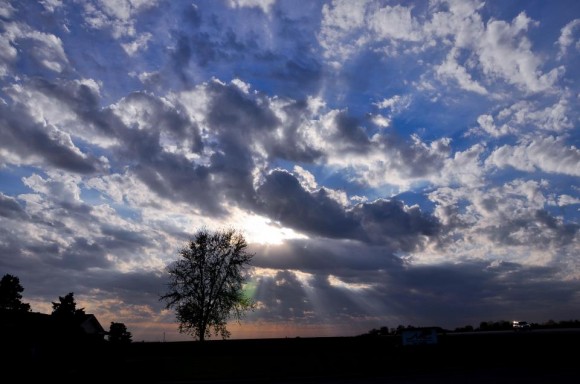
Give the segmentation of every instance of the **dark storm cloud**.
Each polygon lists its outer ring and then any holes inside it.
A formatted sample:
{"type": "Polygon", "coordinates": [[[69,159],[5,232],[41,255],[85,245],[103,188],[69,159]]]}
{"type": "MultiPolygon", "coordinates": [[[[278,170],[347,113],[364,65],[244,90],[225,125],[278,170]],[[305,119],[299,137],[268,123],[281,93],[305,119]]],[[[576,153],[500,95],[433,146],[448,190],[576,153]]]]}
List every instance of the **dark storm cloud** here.
{"type": "Polygon", "coordinates": [[[336,135],[335,140],[341,143],[341,148],[349,152],[365,152],[368,150],[370,142],[366,133],[361,127],[358,120],[344,112],[341,112],[336,115],[334,121],[336,128],[336,135]]]}
{"type": "MultiPolygon", "coordinates": [[[[345,263],[347,253],[350,259],[357,259],[359,255],[354,247],[349,250],[340,250],[341,242],[332,240],[327,242],[334,252],[317,253],[317,240],[300,240],[303,256],[297,246],[292,249],[299,261],[289,264],[285,248],[268,246],[256,248],[259,252],[254,258],[257,267],[282,268],[275,276],[258,278],[255,298],[265,305],[256,314],[261,318],[273,320],[287,316],[307,323],[332,318],[361,318],[378,314],[389,316],[398,323],[380,324],[392,327],[399,325],[434,326],[445,324],[454,327],[469,325],[478,326],[481,321],[497,321],[525,317],[541,323],[549,319],[537,317],[544,314],[543,309],[549,308],[556,319],[565,319],[578,303],[577,294],[580,284],[553,279],[560,273],[555,268],[528,266],[515,263],[464,262],[460,264],[422,265],[415,266],[403,263],[387,251],[382,259],[388,262],[365,266],[363,270],[353,261],[345,263]],[[334,277],[350,286],[333,285],[330,276],[334,277]],[[302,280],[297,277],[295,270],[311,274],[302,280]]],[[[363,258],[369,260],[376,256],[369,255],[363,258]]],[[[363,254],[369,250],[359,247],[363,254]]]]}
{"type": "Polygon", "coordinates": [[[127,133],[124,142],[128,146],[119,148],[119,154],[136,163],[131,169],[131,173],[135,175],[153,191],[163,199],[182,201],[191,203],[210,212],[217,213],[221,211],[219,205],[222,195],[212,187],[209,170],[206,166],[194,164],[183,156],[163,151],[159,143],[159,133],[133,130],[127,133]],[[127,140],[130,136],[133,140],[127,140]]]}
{"type": "Polygon", "coordinates": [[[101,241],[89,241],[84,238],[75,238],[73,242],[63,250],[58,262],[55,265],[63,270],[72,269],[80,271],[84,271],[91,268],[109,268],[112,264],[106,257],[108,251],[106,243],[101,241]]]}
{"type": "Polygon", "coordinates": [[[48,134],[47,127],[41,124],[34,122],[26,110],[15,106],[11,107],[0,103],[0,146],[9,153],[13,153],[25,161],[30,161],[36,158],[42,159],[54,167],[77,173],[87,174],[96,172],[100,167],[99,160],[91,156],[83,156],[61,141],[57,136],[48,134]]]}
{"type": "MultiPolygon", "coordinates": [[[[199,128],[179,111],[159,99],[145,93],[132,93],[120,102],[118,107],[138,108],[142,114],[135,119],[136,127],[126,126],[111,108],[101,109],[99,96],[91,87],[75,82],[52,83],[45,80],[34,80],[28,85],[57,103],[54,108],[66,108],[74,113],[80,125],[73,127],[81,137],[96,135],[106,140],[114,140],[117,144],[111,148],[116,156],[110,156],[115,165],[119,160],[129,165],[130,172],[136,175],[155,192],[164,198],[193,203],[212,212],[220,212],[219,206],[225,195],[222,191],[230,191],[228,195],[235,196],[243,189],[246,196],[252,196],[251,171],[253,164],[243,133],[244,123],[255,129],[261,129],[273,123],[273,113],[265,108],[259,109],[254,101],[246,101],[234,92],[217,93],[213,123],[219,132],[225,155],[215,154],[211,168],[204,165],[197,165],[183,155],[165,151],[161,144],[161,135],[165,134],[178,142],[187,140],[190,151],[197,152],[203,148],[199,128]],[[218,175],[214,183],[210,183],[210,171],[218,175]],[[227,107],[229,112],[223,111],[222,107],[227,107]]],[[[1,145],[25,158],[31,154],[44,157],[46,161],[60,168],[81,173],[97,172],[100,163],[91,157],[84,158],[76,152],[54,140],[46,133],[46,129],[32,122],[23,108],[2,104],[0,122],[3,128],[0,132],[1,145]]]]}
{"type": "Polygon", "coordinates": [[[260,317],[264,316],[266,320],[299,321],[303,321],[311,313],[315,310],[313,303],[309,302],[303,287],[294,274],[288,271],[279,271],[274,278],[262,278],[258,284],[254,299],[261,302],[265,305],[264,309],[260,310],[260,317]]]}
{"type": "Polygon", "coordinates": [[[397,134],[393,133],[380,136],[379,140],[389,154],[389,157],[393,163],[391,166],[403,175],[410,178],[420,178],[438,174],[444,167],[444,163],[448,158],[451,149],[450,145],[450,141],[444,138],[429,146],[424,143],[419,142],[417,136],[410,140],[406,140],[397,134]]]}
{"type": "Polygon", "coordinates": [[[183,112],[163,102],[158,98],[150,94],[143,92],[133,92],[122,100],[119,104],[122,106],[126,105],[130,109],[138,108],[142,114],[141,119],[138,123],[141,128],[164,132],[178,142],[187,140],[190,143],[189,150],[194,153],[199,153],[203,147],[201,136],[197,124],[189,120],[183,112]]]}
{"type": "Polygon", "coordinates": [[[308,103],[302,99],[288,103],[282,109],[289,119],[283,123],[282,137],[273,134],[261,136],[262,141],[268,150],[268,154],[271,160],[281,159],[299,162],[312,163],[323,157],[324,153],[318,149],[314,148],[310,143],[300,136],[298,131],[302,124],[309,120],[311,114],[308,110],[308,103]]]}
{"type": "Polygon", "coordinates": [[[132,94],[120,103],[120,107],[134,108],[138,106],[147,112],[147,119],[138,122],[144,129],[133,129],[117,123],[117,136],[120,145],[116,149],[117,153],[128,162],[133,164],[131,172],[158,194],[166,198],[189,202],[209,212],[222,213],[220,205],[225,199],[242,204],[253,204],[254,197],[253,178],[254,162],[249,144],[254,140],[259,141],[262,135],[267,135],[280,123],[267,104],[261,105],[255,98],[251,98],[244,94],[234,85],[226,86],[216,83],[210,83],[208,94],[210,98],[207,120],[211,135],[207,145],[213,152],[207,165],[196,164],[181,154],[166,152],[160,142],[162,132],[173,133],[177,139],[186,139],[193,142],[191,150],[198,151],[203,148],[198,127],[175,110],[168,107],[152,96],[138,93],[132,94]]]}
{"type": "Polygon", "coordinates": [[[350,280],[352,282],[365,282],[369,275],[379,270],[385,269],[394,270],[400,269],[403,265],[401,259],[393,254],[393,250],[384,246],[371,246],[363,242],[337,239],[333,240],[325,238],[313,238],[309,239],[300,239],[288,240],[279,245],[265,245],[251,244],[251,250],[255,255],[252,261],[253,266],[263,268],[298,270],[315,274],[332,273],[350,280]]]}
{"type": "Polygon", "coordinates": [[[280,271],[273,277],[261,277],[253,299],[260,302],[260,306],[256,311],[260,319],[268,321],[293,321],[300,324],[316,324],[330,321],[337,322],[345,317],[362,314],[359,305],[354,297],[348,295],[345,291],[331,286],[326,275],[314,276],[307,282],[301,281],[292,271],[280,271]]]}
{"type": "Polygon", "coordinates": [[[359,222],[364,231],[363,239],[374,244],[384,244],[396,249],[408,252],[420,249],[423,241],[420,236],[433,238],[437,237],[440,230],[440,226],[437,220],[433,217],[424,213],[417,207],[406,208],[402,202],[395,200],[377,200],[370,203],[364,203],[356,205],[348,214],[359,222]]]}
{"type": "Polygon", "coordinates": [[[300,121],[300,114],[304,112],[304,105],[293,103],[287,106],[289,112],[298,112],[296,120],[284,126],[275,114],[267,98],[257,96],[250,96],[244,93],[235,84],[225,85],[213,81],[209,86],[209,93],[211,100],[207,118],[208,124],[211,128],[216,140],[216,150],[211,158],[211,173],[218,176],[215,181],[215,189],[222,191],[231,199],[239,204],[255,206],[255,192],[253,184],[253,172],[255,167],[252,145],[260,144],[274,161],[277,158],[287,160],[309,160],[320,155],[314,150],[297,135],[297,131],[300,121]],[[282,138],[276,133],[281,132],[282,138]]]}
{"type": "Polygon", "coordinates": [[[357,205],[351,209],[346,209],[328,195],[327,191],[322,188],[312,192],[306,191],[293,175],[285,171],[275,170],[266,176],[264,181],[257,191],[260,209],[271,218],[300,231],[304,231],[316,235],[334,238],[346,238],[363,241],[368,243],[387,245],[393,249],[405,251],[413,251],[419,249],[424,241],[423,236],[434,237],[438,235],[440,227],[435,218],[423,213],[416,207],[406,208],[402,202],[382,200],[357,205]]]}
{"type": "Polygon", "coordinates": [[[337,202],[328,196],[324,188],[314,192],[307,192],[293,175],[285,171],[275,170],[265,177],[265,181],[257,190],[262,211],[267,213],[269,217],[295,229],[333,238],[356,238],[360,228],[359,223],[351,218],[337,202]]]}
{"type": "MultiPolygon", "coordinates": [[[[298,102],[286,104],[288,114],[297,117],[282,129],[286,136],[282,140],[274,137],[273,131],[281,125],[266,99],[246,95],[236,86],[213,83],[209,90],[210,101],[207,121],[215,140],[214,152],[208,165],[197,165],[180,154],[166,152],[161,145],[161,132],[170,133],[177,138],[193,138],[193,149],[201,150],[198,128],[154,96],[141,93],[130,94],[119,105],[137,106],[148,113],[135,121],[140,127],[128,127],[108,109],[100,109],[98,96],[90,88],[71,84],[60,87],[56,84],[40,83],[35,88],[63,102],[72,103],[71,107],[89,127],[97,127],[96,132],[113,134],[118,144],[111,149],[131,167],[129,172],[136,175],[156,193],[164,198],[193,203],[208,212],[220,213],[219,204],[226,198],[246,206],[256,206],[252,172],[255,166],[248,143],[261,142],[269,153],[276,153],[282,158],[310,160],[320,155],[296,137],[303,113],[306,119],[306,104],[298,102]],[[84,105],[74,99],[85,101],[84,105]]],[[[362,205],[351,211],[347,211],[329,196],[325,189],[309,192],[303,189],[294,176],[281,172],[272,172],[257,192],[262,211],[293,228],[326,237],[358,239],[373,244],[386,244],[389,249],[413,250],[418,244],[417,235],[434,236],[436,226],[415,210],[405,211],[400,203],[383,201],[362,205]]],[[[103,228],[97,245],[78,238],[68,247],[51,249],[45,261],[56,266],[67,262],[69,270],[83,271],[90,267],[106,268],[111,264],[105,258],[104,248],[117,250],[121,259],[123,254],[148,243],[140,235],[118,229],[103,228]]],[[[368,140],[356,121],[343,115],[336,121],[341,140],[357,148],[366,147],[368,140]]],[[[90,221],[90,206],[76,206],[63,203],[57,208],[66,216],[75,218],[80,222],[90,221]]],[[[312,268],[322,261],[312,252],[302,252],[303,259],[308,258],[312,268]]],[[[72,235],[71,229],[54,219],[51,225],[61,227],[62,233],[72,235]]],[[[378,265],[395,263],[389,253],[378,265]]],[[[337,259],[328,257],[318,268],[337,259]]],[[[30,250],[35,246],[31,244],[22,248],[30,250]]],[[[355,281],[357,277],[349,275],[350,281],[355,281]]],[[[342,264],[349,258],[341,257],[342,264]]]]}
{"type": "Polygon", "coordinates": [[[91,283],[102,288],[111,296],[120,298],[125,303],[130,303],[133,305],[143,305],[150,306],[153,310],[158,311],[164,307],[164,303],[159,300],[160,295],[166,292],[167,277],[165,274],[148,271],[136,271],[124,273],[116,271],[109,271],[106,273],[94,273],[95,282],[91,283]]]}
{"type": "Polygon", "coordinates": [[[81,129],[85,130],[89,129],[100,135],[107,136],[115,136],[116,132],[115,128],[118,123],[116,119],[105,110],[101,110],[101,98],[97,90],[81,82],[75,81],[50,81],[40,78],[38,79],[33,79],[30,83],[31,88],[38,92],[42,93],[50,99],[58,100],[61,104],[61,108],[66,107],[75,113],[80,123],[87,124],[81,129]]]}
{"type": "Polygon", "coordinates": [[[0,217],[0,256],[0,272],[7,271],[4,273],[12,273],[9,271],[17,271],[24,270],[29,266],[28,261],[22,258],[22,251],[19,239],[14,235],[14,231],[17,224],[2,217],[0,217]]]}
{"type": "Polygon", "coordinates": [[[218,138],[222,144],[228,144],[228,149],[238,152],[250,150],[249,145],[253,143],[261,143],[271,160],[281,159],[296,161],[311,161],[322,156],[321,152],[315,149],[298,134],[298,130],[303,123],[311,118],[307,103],[303,101],[288,100],[282,109],[288,117],[288,121],[282,122],[275,114],[270,100],[262,95],[249,95],[241,91],[239,87],[232,84],[225,85],[217,82],[211,82],[208,87],[211,98],[210,108],[207,115],[209,126],[218,133],[218,138]]]}
{"type": "MultiPolygon", "coordinates": [[[[97,268],[89,270],[59,269],[53,268],[44,270],[29,268],[18,272],[18,275],[25,290],[23,294],[24,299],[31,298],[42,299],[49,303],[70,292],[74,292],[77,303],[82,296],[92,297],[94,288],[98,286],[100,299],[118,299],[122,301],[117,308],[108,308],[112,310],[129,311],[128,302],[131,306],[142,305],[148,306],[155,311],[163,310],[163,304],[158,299],[160,294],[164,292],[165,276],[146,271],[125,273],[97,268]]],[[[87,312],[92,313],[96,308],[86,307],[87,312]]]]}
{"type": "MultiPolygon", "coordinates": [[[[569,303],[563,306],[575,306],[574,291],[578,288],[578,284],[569,284],[553,280],[557,273],[555,269],[544,267],[527,267],[513,263],[508,266],[487,264],[482,262],[474,262],[455,265],[423,266],[410,267],[404,273],[391,276],[392,282],[389,286],[389,290],[385,290],[385,300],[391,300],[390,296],[394,297],[400,306],[402,313],[412,314],[418,319],[428,319],[440,323],[470,324],[476,326],[483,320],[507,320],[520,317],[537,317],[537,313],[546,313],[533,308],[551,308],[554,302],[569,303]],[[450,313],[457,317],[450,319],[450,313]]],[[[537,321],[545,321],[549,319],[537,319],[537,321]]]]}
{"type": "Polygon", "coordinates": [[[239,88],[233,85],[225,85],[215,82],[210,82],[208,90],[211,97],[211,105],[207,117],[209,125],[220,130],[226,130],[229,136],[238,136],[256,132],[260,133],[270,131],[281,123],[269,107],[266,99],[261,99],[262,105],[258,105],[258,100],[241,92],[239,88]]]}
{"type": "Polygon", "coordinates": [[[23,208],[18,202],[15,198],[5,195],[0,191],[0,216],[13,219],[24,219],[28,217],[28,215],[23,208]]]}
{"type": "Polygon", "coordinates": [[[100,227],[101,233],[104,237],[99,242],[103,245],[104,249],[110,249],[114,251],[118,249],[124,249],[128,250],[133,249],[146,248],[152,245],[151,240],[141,232],[131,231],[123,228],[110,226],[111,225],[104,225],[100,227]]]}

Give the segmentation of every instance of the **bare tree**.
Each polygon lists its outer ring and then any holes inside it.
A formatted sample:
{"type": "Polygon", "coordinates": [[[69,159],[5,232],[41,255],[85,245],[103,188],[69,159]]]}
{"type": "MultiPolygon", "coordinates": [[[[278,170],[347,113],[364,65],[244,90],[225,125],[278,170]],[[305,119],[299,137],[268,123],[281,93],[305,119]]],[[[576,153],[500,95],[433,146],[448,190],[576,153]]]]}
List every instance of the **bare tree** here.
{"type": "Polygon", "coordinates": [[[231,334],[226,328],[227,320],[233,317],[239,322],[245,311],[255,308],[252,300],[244,295],[243,286],[246,277],[245,271],[253,256],[246,251],[247,244],[243,235],[238,231],[231,229],[212,232],[201,228],[179,253],[179,259],[168,265],[167,270],[170,276],[167,293],[159,298],[166,302],[166,308],[175,308],[180,332],[189,334],[202,341],[212,333],[225,339],[231,334]]]}

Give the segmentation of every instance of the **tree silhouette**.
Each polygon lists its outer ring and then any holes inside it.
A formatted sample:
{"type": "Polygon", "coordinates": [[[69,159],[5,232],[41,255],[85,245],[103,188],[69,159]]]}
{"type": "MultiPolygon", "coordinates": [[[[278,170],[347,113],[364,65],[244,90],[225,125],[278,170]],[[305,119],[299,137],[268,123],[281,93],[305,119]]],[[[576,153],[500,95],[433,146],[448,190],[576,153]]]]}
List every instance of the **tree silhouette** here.
{"type": "Polygon", "coordinates": [[[59,302],[52,302],[53,310],[52,315],[60,319],[73,322],[72,321],[80,319],[85,316],[84,308],[76,309],[76,303],[74,298],[74,294],[75,293],[71,292],[63,297],[59,297],[59,302]]]}
{"type": "Polygon", "coordinates": [[[19,278],[9,274],[5,274],[0,281],[0,310],[23,312],[30,312],[30,305],[27,303],[22,303],[22,293],[24,289],[20,283],[19,278]]]}
{"type": "Polygon", "coordinates": [[[124,323],[111,322],[109,331],[108,335],[108,339],[111,343],[120,344],[126,344],[131,343],[132,339],[131,332],[128,332],[126,327],[124,323]]]}
{"type": "Polygon", "coordinates": [[[168,265],[167,270],[171,279],[168,285],[168,292],[159,299],[166,302],[166,308],[175,308],[180,332],[190,334],[202,342],[211,335],[212,329],[216,336],[220,335],[224,339],[228,338],[230,334],[226,327],[227,320],[233,316],[239,321],[246,310],[253,309],[254,303],[243,294],[244,271],[254,255],[246,252],[247,244],[242,234],[232,229],[212,232],[201,228],[179,253],[179,259],[168,265]]]}

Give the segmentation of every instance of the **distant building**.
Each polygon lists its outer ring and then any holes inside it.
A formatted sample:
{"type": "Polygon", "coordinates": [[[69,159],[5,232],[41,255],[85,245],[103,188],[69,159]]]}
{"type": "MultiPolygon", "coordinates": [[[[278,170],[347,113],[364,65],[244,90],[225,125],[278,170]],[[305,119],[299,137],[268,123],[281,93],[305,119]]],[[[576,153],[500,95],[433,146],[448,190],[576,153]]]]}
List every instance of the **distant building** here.
{"type": "Polygon", "coordinates": [[[401,334],[402,342],[403,346],[429,345],[438,344],[438,338],[437,334],[439,328],[435,327],[420,327],[418,328],[410,328],[403,330],[401,334]]]}

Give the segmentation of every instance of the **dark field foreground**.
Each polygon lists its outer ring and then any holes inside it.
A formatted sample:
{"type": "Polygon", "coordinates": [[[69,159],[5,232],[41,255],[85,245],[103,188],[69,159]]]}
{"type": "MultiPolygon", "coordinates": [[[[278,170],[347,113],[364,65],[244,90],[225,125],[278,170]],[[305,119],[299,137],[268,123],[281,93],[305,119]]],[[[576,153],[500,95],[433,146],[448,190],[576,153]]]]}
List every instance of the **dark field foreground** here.
{"type": "Polygon", "coordinates": [[[534,330],[527,332],[489,332],[439,335],[437,345],[413,346],[402,346],[399,338],[394,336],[378,337],[313,338],[209,341],[204,344],[196,342],[156,343],[133,343],[121,349],[105,345],[97,346],[83,355],[70,355],[68,361],[30,361],[37,366],[24,374],[36,374],[47,379],[56,377],[56,382],[175,383],[200,382],[291,383],[580,383],[580,364],[577,351],[580,344],[580,330],[534,330]]]}

